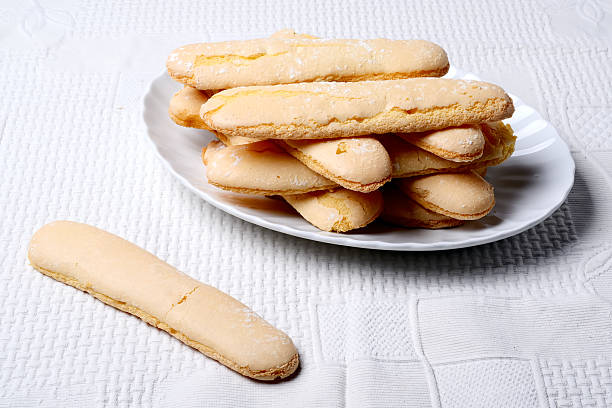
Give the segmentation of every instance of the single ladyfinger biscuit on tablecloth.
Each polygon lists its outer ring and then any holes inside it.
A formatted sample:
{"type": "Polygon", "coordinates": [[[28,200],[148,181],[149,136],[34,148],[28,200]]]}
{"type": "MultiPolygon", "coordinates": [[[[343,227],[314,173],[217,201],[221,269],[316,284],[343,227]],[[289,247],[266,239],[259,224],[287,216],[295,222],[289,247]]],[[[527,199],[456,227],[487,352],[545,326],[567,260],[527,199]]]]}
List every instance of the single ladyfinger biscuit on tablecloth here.
{"type": "Polygon", "coordinates": [[[226,135],[265,139],[312,139],[362,136],[395,132],[420,132],[482,122],[500,120],[511,116],[514,110],[511,98],[498,86],[482,82],[439,78],[415,78],[399,80],[340,83],[325,82],[267,86],[257,86],[228,89],[212,96],[202,107],[200,113],[203,120],[208,127],[226,135]]]}
{"type": "Polygon", "coordinates": [[[283,332],[275,328],[246,306],[229,295],[189,277],[141,248],[119,237],[89,225],[66,221],[57,221],[44,226],[35,233],[30,242],[28,256],[32,266],[47,276],[86,292],[107,304],[138,317],[146,322],[167,332],[181,341],[243,375],[260,380],[270,380],[287,377],[295,371],[299,363],[298,353],[291,339],[283,332]]]}
{"type": "Polygon", "coordinates": [[[437,229],[453,227],[464,224],[464,221],[455,219],[426,209],[413,200],[401,191],[393,182],[384,187],[383,192],[384,208],[379,218],[385,222],[410,228],[418,228],[437,229]]]}
{"type": "Polygon", "coordinates": [[[219,188],[239,193],[265,195],[277,195],[298,194],[313,191],[331,189],[339,186],[334,182],[329,180],[315,172],[287,153],[272,141],[261,141],[247,145],[231,146],[226,146],[217,141],[213,141],[202,151],[202,158],[206,168],[206,173],[209,183],[219,188]]]}
{"type": "Polygon", "coordinates": [[[171,119],[177,124],[181,126],[202,129],[207,129],[199,114],[200,108],[209,98],[205,93],[189,86],[186,86],[175,93],[171,99],[168,112],[171,119]]]}
{"type": "Polygon", "coordinates": [[[368,193],[364,193],[340,188],[332,191],[321,191],[303,194],[282,196],[285,200],[309,222],[318,228],[325,231],[344,232],[364,227],[376,219],[381,213],[383,206],[382,193],[378,190],[368,193]]]}
{"type": "Polygon", "coordinates": [[[516,139],[510,126],[499,122],[479,125],[485,138],[485,144],[482,156],[472,162],[454,162],[442,158],[415,146],[394,134],[377,136],[390,155],[392,166],[392,178],[412,177],[422,175],[445,172],[463,172],[473,169],[498,165],[510,157],[513,152],[516,139]]]}
{"type": "Polygon", "coordinates": [[[382,144],[376,138],[348,138],[324,140],[279,140],[278,144],[289,153],[316,172],[346,188],[355,191],[368,192],[376,190],[391,179],[391,164],[389,156],[382,144]]]}
{"type": "Polygon", "coordinates": [[[484,217],[491,211],[495,204],[493,186],[473,171],[462,173],[456,173],[436,174],[411,178],[399,179],[397,183],[403,192],[426,209],[460,220],[474,220],[484,217]]]}
{"type": "Polygon", "coordinates": [[[484,151],[485,142],[485,138],[479,125],[466,125],[459,127],[455,127],[433,131],[414,133],[398,133],[398,135],[408,142],[447,160],[458,162],[471,162],[481,157],[484,151]]]}
{"type": "Polygon", "coordinates": [[[191,44],[177,48],[169,55],[166,64],[169,75],[177,81],[201,90],[224,89],[242,86],[284,84],[319,81],[345,81],[382,80],[445,75],[449,68],[448,58],[444,50],[436,44],[421,40],[391,40],[387,39],[355,40],[309,38],[305,35],[290,34],[286,31],[268,38],[242,41],[191,44]]]}

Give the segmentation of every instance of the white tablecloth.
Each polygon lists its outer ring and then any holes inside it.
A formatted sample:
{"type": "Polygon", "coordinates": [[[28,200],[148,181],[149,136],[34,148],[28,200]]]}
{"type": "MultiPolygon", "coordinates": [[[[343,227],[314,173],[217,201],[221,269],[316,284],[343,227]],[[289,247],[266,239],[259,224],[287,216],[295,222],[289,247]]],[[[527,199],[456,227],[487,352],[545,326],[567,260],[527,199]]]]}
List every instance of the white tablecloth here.
{"type": "Polygon", "coordinates": [[[611,407],[612,403],[612,7],[608,0],[540,1],[294,1],[211,1],[5,0],[0,5],[0,406],[119,406],[394,407],[611,407]],[[329,37],[425,38],[445,47],[453,64],[499,84],[541,111],[569,144],[577,164],[576,184],[566,204],[543,224],[512,238],[475,248],[435,253],[390,253],[338,247],[290,237],[249,224],[213,208],[188,191],[166,171],[145,140],[141,98],[149,81],[163,70],[166,53],[183,43],[266,36],[282,27],[329,37]],[[291,380],[276,384],[260,383],[241,377],[151,326],[36,272],[26,262],[26,247],[31,234],[44,223],[60,218],[94,224],[133,241],[186,272],[239,298],[293,338],[301,355],[301,371],[291,380]]]}

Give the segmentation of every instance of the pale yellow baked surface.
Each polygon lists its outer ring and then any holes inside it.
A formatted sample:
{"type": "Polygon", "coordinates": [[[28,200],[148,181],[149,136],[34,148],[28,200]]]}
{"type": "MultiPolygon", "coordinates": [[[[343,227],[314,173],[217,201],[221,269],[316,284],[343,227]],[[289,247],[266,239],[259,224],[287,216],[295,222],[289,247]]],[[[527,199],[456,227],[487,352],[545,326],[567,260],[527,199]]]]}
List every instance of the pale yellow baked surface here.
{"type": "Polygon", "coordinates": [[[360,227],[346,214],[360,214],[346,210],[366,201],[351,193],[376,194],[393,176],[402,188],[388,187],[384,193],[389,203],[383,215],[390,222],[406,226],[441,228],[459,225],[465,220],[481,218],[495,205],[492,187],[476,173],[501,163],[513,153],[516,139],[511,128],[501,122],[515,112],[511,98],[498,86],[486,82],[438,78],[448,70],[448,57],[439,46],[425,41],[365,40],[326,40],[288,30],[282,30],[265,39],[194,44],[178,48],[168,57],[167,68],[173,78],[191,88],[176,94],[169,113],[177,123],[211,130],[222,143],[214,142],[202,151],[209,183],[223,189],[246,194],[281,195],[312,224],[326,231],[345,231],[360,227]],[[203,99],[179,100],[196,97],[200,91],[203,99]]]}
{"type": "Polygon", "coordinates": [[[481,218],[488,214],[493,208],[495,204],[493,186],[472,170],[464,173],[455,173],[435,174],[398,180],[398,184],[401,190],[412,199],[428,210],[459,220],[473,220],[481,218]]]}
{"type": "Polygon", "coordinates": [[[247,194],[272,195],[298,194],[312,191],[325,190],[338,187],[336,183],[315,172],[283,150],[272,141],[262,141],[245,145],[231,146],[226,146],[217,141],[212,141],[203,151],[203,160],[206,166],[206,175],[209,183],[219,188],[235,192],[247,194]]]}
{"type": "Polygon", "coordinates": [[[221,142],[227,146],[236,146],[249,144],[254,143],[260,141],[259,139],[254,139],[237,136],[227,136],[215,131],[211,131],[221,142]]]}
{"type": "Polygon", "coordinates": [[[465,126],[455,127],[426,132],[414,133],[398,133],[398,135],[410,143],[422,149],[430,152],[444,159],[457,162],[471,162],[480,158],[483,154],[486,140],[479,125],[463,125],[465,126]]]}
{"type": "Polygon", "coordinates": [[[146,322],[167,332],[195,349],[246,376],[261,380],[271,380],[288,376],[295,371],[299,362],[297,351],[290,338],[283,332],[275,328],[246,306],[230,296],[210,286],[191,278],[139,247],[119,237],[89,225],[67,221],[57,221],[44,226],[35,233],[30,242],[28,255],[31,265],[47,276],[89,293],[103,302],[140,318],[146,322]]]}
{"type": "Polygon", "coordinates": [[[379,39],[367,40],[321,39],[306,35],[300,35],[286,30],[268,38],[251,40],[192,44],[177,48],[169,55],[166,64],[169,75],[178,82],[203,90],[226,89],[242,86],[283,84],[319,81],[343,81],[384,80],[428,76],[442,76],[448,71],[449,65],[446,52],[436,44],[421,40],[399,40],[379,39]]]}
{"type": "Polygon", "coordinates": [[[168,112],[171,119],[180,126],[203,129],[208,129],[199,115],[199,111],[201,107],[209,98],[205,93],[191,87],[186,86],[175,93],[171,99],[168,112]]]}
{"type": "Polygon", "coordinates": [[[384,208],[380,216],[380,220],[393,224],[409,228],[416,228],[437,229],[453,227],[464,224],[464,221],[455,219],[426,209],[413,200],[405,194],[393,183],[386,185],[383,191],[384,208]]]}
{"type": "Polygon", "coordinates": [[[364,227],[376,219],[382,211],[383,207],[382,193],[378,190],[368,193],[363,193],[340,188],[332,191],[316,192],[304,194],[282,196],[285,200],[309,222],[318,228],[325,231],[344,232],[364,227]]]}
{"type": "Polygon", "coordinates": [[[265,139],[312,139],[362,136],[395,132],[419,132],[469,124],[500,120],[511,116],[514,110],[510,97],[498,86],[483,82],[436,78],[415,78],[399,80],[340,83],[327,82],[233,88],[215,94],[202,106],[200,114],[206,126],[226,135],[265,139]]]}
{"type": "Polygon", "coordinates": [[[290,154],[316,172],[350,190],[365,192],[372,192],[391,180],[391,162],[388,154],[384,147],[376,138],[351,138],[316,140],[278,140],[277,143],[290,154]]]}
{"type": "Polygon", "coordinates": [[[510,126],[499,122],[479,125],[485,138],[485,144],[482,156],[478,159],[471,162],[456,162],[444,159],[434,154],[419,148],[395,135],[380,135],[379,139],[389,154],[392,164],[392,178],[412,177],[422,175],[445,172],[462,172],[479,168],[495,166],[500,164],[513,154],[516,138],[510,126]]]}
{"type": "MultiPolygon", "coordinates": [[[[344,138],[340,140],[278,140],[278,145],[312,170],[348,189],[365,192],[376,190],[391,179],[391,164],[388,154],[380,142],[373,138],[344,138]]],[[[198,114],[202,99],[209,99],[202,92],[190,87],[186,87],[174,95],[170,104],[170,115],[177,124],[199,128],[206,128],[198,114]]],[[[213,131],[219,140],[229,146],[234,146],[252,143],[259,140],[236,136],[229,136],[213,131]]]]}

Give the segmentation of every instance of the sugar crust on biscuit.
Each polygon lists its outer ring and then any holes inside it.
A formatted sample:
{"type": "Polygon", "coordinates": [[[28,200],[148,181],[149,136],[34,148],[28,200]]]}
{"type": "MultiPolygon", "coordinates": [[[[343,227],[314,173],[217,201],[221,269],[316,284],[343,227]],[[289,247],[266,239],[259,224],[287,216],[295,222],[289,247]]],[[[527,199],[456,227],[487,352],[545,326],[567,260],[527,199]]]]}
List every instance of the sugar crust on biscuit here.
{"type": "Polygon", "coordinates": [[[201,108],[200,115],[207,126],[224,134],[263,139],[307,139],[351,137],[398,132],[419,132],[469,124],[500,120],[511,116],[514,110],[511,98],[498,86],[484,82],[437,78],[417,78],[413,79],[382,81],[368,81],[352,83],[305,83],[284,85],[244,87],[225,90],[214,95],[201,108]]]}

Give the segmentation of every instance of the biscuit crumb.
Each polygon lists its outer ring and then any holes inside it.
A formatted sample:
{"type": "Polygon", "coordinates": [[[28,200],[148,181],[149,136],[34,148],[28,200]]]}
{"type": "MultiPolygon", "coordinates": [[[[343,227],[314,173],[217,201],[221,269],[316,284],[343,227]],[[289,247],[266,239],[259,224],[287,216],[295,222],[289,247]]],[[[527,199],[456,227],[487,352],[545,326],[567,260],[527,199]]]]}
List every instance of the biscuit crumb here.
{"type": "Polygon", "coordinates": [[[347,152],[348,148],[347,144],[344,142],[340,142],[337,147],[336,154],[340,154],[345,153],[347,152]]]}

